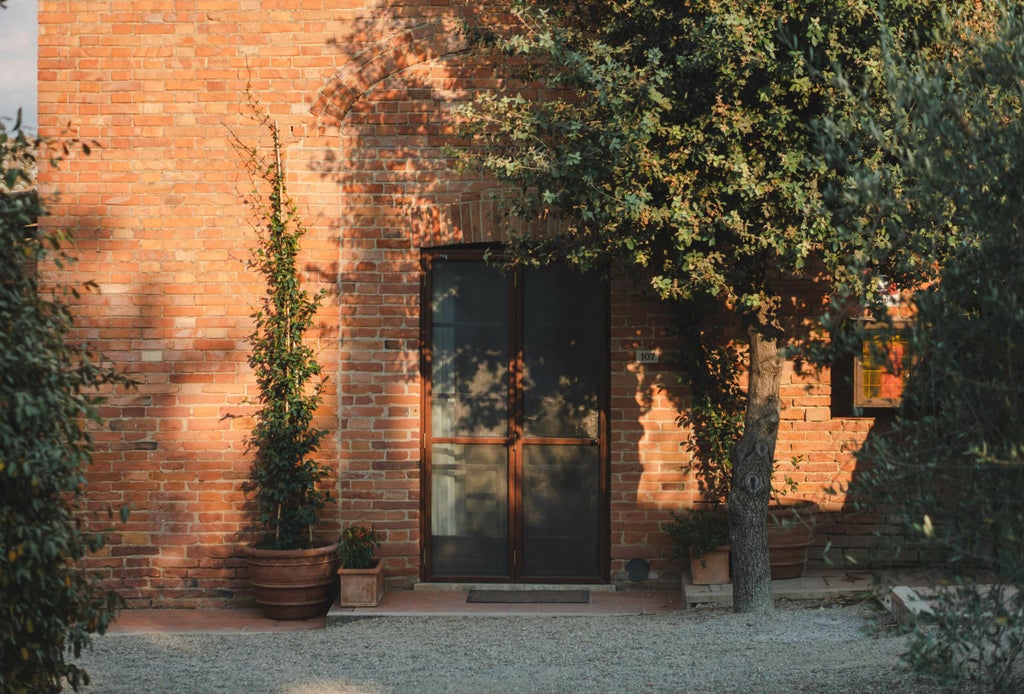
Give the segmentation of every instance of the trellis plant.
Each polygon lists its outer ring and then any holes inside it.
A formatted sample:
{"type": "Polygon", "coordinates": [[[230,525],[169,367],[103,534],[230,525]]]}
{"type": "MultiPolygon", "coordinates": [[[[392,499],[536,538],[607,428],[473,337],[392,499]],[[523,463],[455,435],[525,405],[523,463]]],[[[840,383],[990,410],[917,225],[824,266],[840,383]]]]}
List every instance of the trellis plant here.
{"type": "Polygon", "coordinates": [[[254,216],[257,243],[253,251],[253,264],[266,281],[266,292],[253,314],[254,330],[251,336],[252,349],[248,362],[255,374],[260,408],[247,443],[254,456],[245,490],[254,495],[254,519],[262,535],[256,546],[273,549],[297,549],[314,545],[314,526],[329,495],[317,485],[326,475],[326,469],[314,457],[325,432],[313,426],[325,379],[313,350],[303,340],[322,301],[325,292],[312,294],[301,287],[297,264],[300,241],[306,231],[299,218],[297,207],[286,191],[286,175],[278,125],[260,107],[254,95],[249,96],[255,122],[270,135],[269,151],[260,145],[247,145],[232,131],[229,137],[254,183],[246,198],[254,216]]]}

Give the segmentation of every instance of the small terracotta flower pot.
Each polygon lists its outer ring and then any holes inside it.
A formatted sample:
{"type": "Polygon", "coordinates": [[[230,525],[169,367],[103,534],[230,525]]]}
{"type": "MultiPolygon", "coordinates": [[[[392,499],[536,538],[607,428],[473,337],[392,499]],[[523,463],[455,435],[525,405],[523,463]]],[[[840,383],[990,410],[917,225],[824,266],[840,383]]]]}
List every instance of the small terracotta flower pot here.
{"type": "Polygon", "coordinates": [[[730,583],[730,545],[723,545],[712,549],[697,557],[691,556],[691,580],[694,585],[717,585],[730,583]]]}
{"type": "Polygon", "coordinates": [[[336,571],[340,579],[340,586],[339,605],[347,607],[375,607],[382,601],[384,593],[384,583],[383,562],[379,559],[373,568],[365,569],[356,569],[340,568],[336,571]]]}

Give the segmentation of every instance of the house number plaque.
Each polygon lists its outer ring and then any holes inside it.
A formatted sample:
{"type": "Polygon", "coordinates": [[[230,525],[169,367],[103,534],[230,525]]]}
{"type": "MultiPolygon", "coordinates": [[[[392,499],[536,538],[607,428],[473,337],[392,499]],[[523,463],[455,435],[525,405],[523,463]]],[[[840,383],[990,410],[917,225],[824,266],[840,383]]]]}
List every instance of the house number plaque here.
{"type": "Polygon", "coordinates": [[[654,364],[659,362],[659,353],[655,350],[636,350],[635,363],[640,364],[654,364]]]}

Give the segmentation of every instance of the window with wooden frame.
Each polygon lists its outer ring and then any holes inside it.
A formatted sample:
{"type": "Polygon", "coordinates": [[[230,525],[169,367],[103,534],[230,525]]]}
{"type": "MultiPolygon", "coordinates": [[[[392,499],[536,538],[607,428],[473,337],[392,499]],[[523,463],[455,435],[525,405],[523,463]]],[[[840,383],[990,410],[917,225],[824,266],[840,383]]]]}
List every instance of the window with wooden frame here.
{"type": "Polygon", "coordinates": [[[898,322],[889,326],[878,324],[868,326],[868,337],[863,340],[860,354],[854,357],[853,382],[853,406],[859,408],[895,408],[899,406],[912,361],[907,332],[907,322],[898,322]]]}

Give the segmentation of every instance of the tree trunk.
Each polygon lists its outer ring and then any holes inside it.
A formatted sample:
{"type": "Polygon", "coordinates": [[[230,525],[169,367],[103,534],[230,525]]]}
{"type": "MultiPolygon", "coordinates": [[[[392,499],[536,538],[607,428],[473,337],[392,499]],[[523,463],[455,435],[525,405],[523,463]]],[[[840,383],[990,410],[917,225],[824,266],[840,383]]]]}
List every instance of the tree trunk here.
{"type": "Polygon", "coordinates": [[[728,505],[733,563],[733,595],[735,612],[769,612],[773,608],[767,538],[767,513],[770,496],[772,471],[780,417],[780,387],[783,362],[779,352],[777,339],[768,335],[763,324],[749,330],[750,362],[747,409],[743,436],[731,452],[732,482],[728,505]]]}

